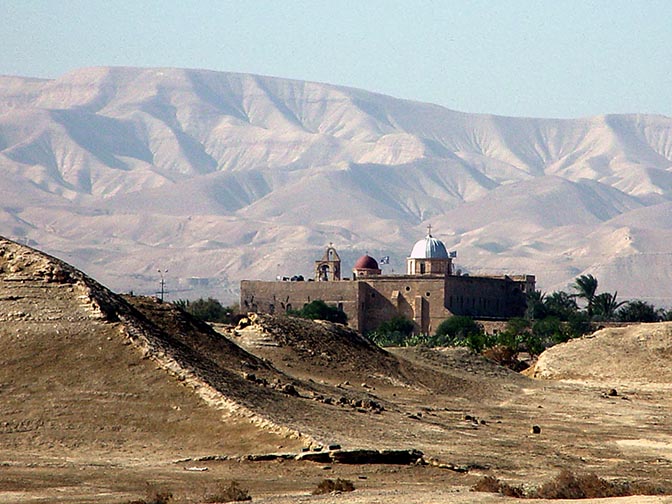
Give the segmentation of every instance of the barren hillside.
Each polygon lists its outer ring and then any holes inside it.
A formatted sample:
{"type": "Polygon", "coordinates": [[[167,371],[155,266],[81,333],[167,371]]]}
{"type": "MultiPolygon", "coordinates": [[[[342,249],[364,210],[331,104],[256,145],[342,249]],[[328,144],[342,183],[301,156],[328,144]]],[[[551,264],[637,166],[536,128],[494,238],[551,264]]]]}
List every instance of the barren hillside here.
{"type": "MultiPolygon", "coordinates": [[[[205,383],[208,362],[188,365],[191,350],[174,341],[157,326],[150,323],[135,308],[68,265],[30,249],[2,240],[0,245],[0,337],[3,349],[0,368],[4,450],[13,451],[21,460],[29,460],[32,452],[55,458],[98,460],[102,457],[112,459],[199,453],[209,453],[213,450],[227,453],[263,449],[276,449],[278,445],[297,446],[301,442],[287,438],[284,432],[256,428],[248,419],[228,411],[230,400],[205,383]]],[[[253,365],[267,366],[241,350],[228,360],[226,370],[232,375],[246,358],[253,365]]]]}
{"type": "Polygon", "coordinates": [[[324,246],[333,241],[348,266],[367,250],[373,257],[391,256],[389,271],[403,271],[405,257],[428,223],[451,250],[458,250],[458,268],[473,273],[534,272],[543,291],[564,288],[580,273],[595,273],[604,289],[619,292],[622,298],[642,297],[659,306],[672,306],[667,284],[672,280],[668,246],[672,179],[672,119],[649,115],[612,115],[570,120],[514,118],[462,113],[440,107],[338,86],[251,75],[170,68],[82,68],[54,80],[0,76],[0,233],[57,255],[118,290],[154,294],[158,285],[157,269],[166,270],[170,299],[208,295],[233,302],[241,278],[274,279],[277,275],[308,274],[324,246]]]}
{"type": "Polygon", "coordinates": [[[672,368],[669,363],[672,358],[672,323],[666,321],[660,323],[634,324],[626,327],[601,329],[593,334],[548,349],[540,357],[531,373],[534,377],[549,380],[579,380],[612,383],[615,388],[620,383],[637,383],[667,387],[672,381],[672,368]]]}

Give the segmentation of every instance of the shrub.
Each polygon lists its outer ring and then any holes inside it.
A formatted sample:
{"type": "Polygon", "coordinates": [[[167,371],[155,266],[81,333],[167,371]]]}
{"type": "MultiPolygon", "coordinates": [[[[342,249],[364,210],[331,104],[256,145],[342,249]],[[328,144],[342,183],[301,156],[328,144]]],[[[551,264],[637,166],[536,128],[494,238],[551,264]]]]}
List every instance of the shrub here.
{"type": "Polygon", "coordinates": [[[464,316],[452,316],[440,323],[436,330],[435,335],[431,338],[430,343],[434,346],[456,345],[466,343],[469,338],[482,333],[482,329],[480,325],[475,322],[472,317],[464,316]]]}
{"type": "Polygon", "coordinates": [[[413,332],[414,328],[414,323],[410,320],[403,316],[396,316],[391,319],[382,323],[378,328],[376,332],[383,333],[392,333],[397,332],[402,334],[406,336],[410,336],[413,332]]]}
{"type": "Polygon", "coordinates": [[[345,480],[339,478],[335,480],[327,479],[323,479],[312,493],[314,495],[318,495],[325,494],[333,492],[350,492],[355,490],[355,485],[349,480],[345,480]]]}
{"type": "Polygon", "coordinates": [[[227,486],[223,486],[213,494],[206,496],[205,501],[207,503],[217,503],[236,502],[251,501],[252,499],[248,490],[240,487],[237,481],[233,481],[227,486]]]}
{"type": "Polygon", "coordinates": [[[492,347],[496,342],[496,336],[489,335],[482,331],[475,333],[468,333],[461,341],[457,341],[459,345],[467,347],[474,353],[481,353],[484,349],[492,347]]]}
{"type": "Polygon", "coordinates": [[[492,476],[485,476],[480,479],[472,486],[471,490],[477,492],[499,493],[500,485],[500,480],[492,476]]]}
{"type": "Polygon", "coordinates": [[[520,363],[517,358],[517,353],[510,349],[501,345],[495,345],[485,349],[481,352],[483,356],[503,366],[517,370],[523,370],[517,368],[521,367],[524,369],[525,366],[520,363]]]}
{"type": "Polygon", "coordinates": [[[402,316],[394,316],[391,320],[383,322],[376,330],[367,334],[368,338],[379,346],[412,346],[420,342],[417,337],[413,337],[412,334],[415,327],[413,322],[402,316]]]}
{"type": "Polygon", "coordinates": [[[173,494],[167,491],[159,490],[154,489],[150,487],[147,492],[147,497],[144,499],[129,501],[128,504],[170,504],[173,500],[173,494]]]}
{"type": "Polygon", "coordinates": [[[505,496],[509,497],[522,498],[526,496],[522,487],[509,485],[492,476],[485,476],[476,483],[471,489],[472,491],[479,492],[499,493],[505,496]]]}
{"type": "Polygon", "coordinates": [[[231,306],[225,307],[217,300],[213,298],[205,299],[201,298],[194,301],[185,300],[181,299],[173,302],[173,304],[195,317],[208,322],[231,323],[238,310],[238,306],[231,306]]]}
{"type": "Polygon", "coordinates": [[[343,311],[332,305],[327,305],[323,300],[314,300],[301,309],[288,312],[291,315],[314,320],[324,320],[336,323],[347,324],[347,315],[343,311]]]}
{"type": "Polygon", "coordinates": [[[596,498],[617,497],[631,495],[629,485],[625,483],[610,482],[599,477],[592,473],[581,475],[577,475],[568,470],[564,469],[553,479],[542,486],[531,494],[531,497],[543,499],[573,499],[596,498]]]}
{"type": "Polygon", "coordinates": [[[557,476],[540,487],[526,492],[522,487],[507,484],[492,476],[486,476],[479,480],[471,489],[472,491],[498,493],[511,497],[541,499],[567,499],[604,498],[637,495],[657,495],[670,494],[672,490],[669,484],[633,483],[625,481],[609,481],[599,477],[593,473],[578,475],[564,468],[557,476]]]}

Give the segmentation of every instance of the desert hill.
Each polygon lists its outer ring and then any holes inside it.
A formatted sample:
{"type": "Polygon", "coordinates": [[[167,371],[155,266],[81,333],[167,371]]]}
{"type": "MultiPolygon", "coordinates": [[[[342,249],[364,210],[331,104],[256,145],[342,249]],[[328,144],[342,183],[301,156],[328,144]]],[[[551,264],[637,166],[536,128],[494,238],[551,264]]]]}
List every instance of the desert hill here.
{"type": "MultiPolygon", "coordinates": [[[[213,365],[207,361],[191,367],[186,364],[196,360],[192,349],[170,338],[132,306],[94,281],[62,262],[3,239],[0,243],[0,336],[3,350],[0,360],[0,380],[2,387],[3,448],[28,455],[33,449],[53,457],[118,458],[134,453],[177,454],[221,450],[225,452],[301,444],[289,438],[283,429],[261,429],[234,411],[227,411],[232,402],[203,381],[213,365]]],[[[217,370],[219,383],[234,376],[244,360],[263,369],[270,366],[239,349],[229,355],[227,375],[221,376],[224,365],[217,370]]],[[[244,380],[239,379],[238,387],[245,386],[244,380]]],[[[227,352],[238,348],[229,344],[227,352]]]]}
{"type": "Polygon", "coordinates": [[[527,272],[539,274],[539,287],[547,291],[566,287],[578,274],[593,273],[605,290],[617,290],[622,298],[643,298],[659,306],[672,305],[666,285],[672,280],[668,246],[672,179],[672,118],[649,115],[613,115],[567,120],[499,117],[458,112],[436,105],[409,101],[339,86],[243,74],[168,68],[83,68],[53,80],[0,76],[0,234],[34,245],[76,265],[116,290],[153,294],[158,287],[157,269],[167,270],[171,298],[210,296],[233,301],[241,278],[273,279],[280,274],[310,274],[312,263],[332,241],[348,264],[367,251],[376,257],[391,256],[389,270],[402,271],[406,255],[429,223],[451,250],[458,250],[459,269],[473,273],[527,272]]]}
{"type": "Polygon", "coordinates": [[[668,322],[639,324],[618,328],[604,328],[592,334],[546,350],[541,356],[531,372],[532,376],[542,379],[596,381],[615,384],[635,382],[655,386],[666,386],[672,382],[672,370],[669,365],[672,354],[672,323],[668,322]]]}

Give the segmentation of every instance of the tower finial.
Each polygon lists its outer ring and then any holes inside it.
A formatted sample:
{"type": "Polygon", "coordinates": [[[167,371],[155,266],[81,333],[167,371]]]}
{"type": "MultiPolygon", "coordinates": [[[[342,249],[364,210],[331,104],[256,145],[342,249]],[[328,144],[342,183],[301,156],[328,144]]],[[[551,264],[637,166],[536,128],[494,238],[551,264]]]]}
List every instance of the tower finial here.
{"type": "Polygon", "coordinates": [[[431,235],[431,231],[432,227],[431,224],[428,224],[427,227],[428,232],[427,230],[428,237],[429,237],[433,236],[431,235]]]}

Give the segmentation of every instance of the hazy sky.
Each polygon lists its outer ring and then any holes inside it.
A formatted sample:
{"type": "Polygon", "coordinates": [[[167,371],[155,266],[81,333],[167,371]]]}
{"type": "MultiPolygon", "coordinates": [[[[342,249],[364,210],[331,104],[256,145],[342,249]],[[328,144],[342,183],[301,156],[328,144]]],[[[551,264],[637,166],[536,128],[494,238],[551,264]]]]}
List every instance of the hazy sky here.
{"type": "Polygon", "coordinates": [[[440,104],[456,110],[518,116],[570,117],[629,112],[657,113],[672,116],[672,0],[540,0],[388,1],[378,0],[330,1],[84,0],[0,0],[0,74],[54,78],[76,68],[90,66],[168,66],[252,73],[346,85],[410,99],[440,104]]]}

